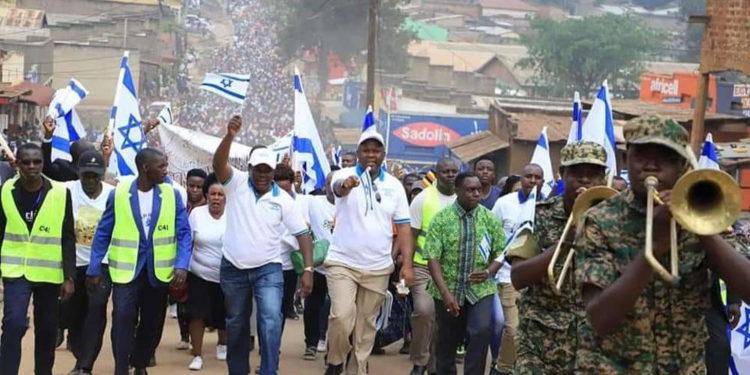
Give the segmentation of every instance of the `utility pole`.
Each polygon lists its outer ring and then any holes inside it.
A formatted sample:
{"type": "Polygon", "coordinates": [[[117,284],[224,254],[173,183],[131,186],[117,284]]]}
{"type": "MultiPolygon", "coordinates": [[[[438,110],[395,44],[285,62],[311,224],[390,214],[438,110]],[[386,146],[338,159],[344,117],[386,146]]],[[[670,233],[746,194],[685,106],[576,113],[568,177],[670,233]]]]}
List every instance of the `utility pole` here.
{"type": "Polygon", "coordinates": [[[375,90],[375,74],[376,52],[378,25],[377,15],[379,4],[379,0],[369,0],[369,17],[368,40],[367,69],[367,75],[366,102],[367,106],[374,106],[375,90]]]}

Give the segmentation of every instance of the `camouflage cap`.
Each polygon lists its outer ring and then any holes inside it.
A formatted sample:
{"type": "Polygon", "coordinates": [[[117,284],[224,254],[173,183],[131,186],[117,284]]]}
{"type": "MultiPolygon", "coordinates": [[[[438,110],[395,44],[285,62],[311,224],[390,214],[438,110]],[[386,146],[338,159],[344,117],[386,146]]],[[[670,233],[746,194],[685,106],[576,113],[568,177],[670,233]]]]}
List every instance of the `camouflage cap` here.
{"type": "Polygon", "coordinates": [[[594,142],[586,141],[582,142],[569,144],[562,148],[561,153],[561,163],[560,165],[565,167],[580,164],[592,164],[606,167],[607,155],[603,146],[594,142]]]}
{"type": "Polygon", "coordinates": [[[689,136],[687,130],[676,121],[670,118],[653,115],[649,115],[636,118],[629,121],[625,126],[623,132],[627,144],[658,144],[670,148],[688,161],[690,158],[687,148],[689,141],[689,136]]]}

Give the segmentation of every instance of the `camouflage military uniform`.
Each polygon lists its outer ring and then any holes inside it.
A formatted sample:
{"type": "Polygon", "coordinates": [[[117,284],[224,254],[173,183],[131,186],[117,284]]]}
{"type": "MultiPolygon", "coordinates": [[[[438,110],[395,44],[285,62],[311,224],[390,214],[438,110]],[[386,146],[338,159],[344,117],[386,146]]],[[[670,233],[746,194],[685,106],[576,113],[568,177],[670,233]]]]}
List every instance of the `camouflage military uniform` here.
{"type": "MultiPolygon", "coordinates": [[[[576,372],[582,374],[705,374],[704,344],[708,336],[704,319],[709,297],[707,259],[697,237],[685,230],[678,233],[680,283],[674,288],[656,277],[651,281],[617,331],[604,337],[598,336],[585,318],[580,321],[578,332],[579,344],[576,361],[576,372]]],[[[583,229],[576,235],[575,246],[578,252],[575,275],[577,291],[581,291],[584,283],[605,289],[617,280],[629,264],[642,253],[645,243],[645,204],[635,200],[632,190],[628,190],[596,206],[587,212],[583,220],[583,229]]],[[[625,135],[629,144],[655,143],[671,148],[686,157],[687,134],[681,126],[672,120],[655,117],[635,119],[625,127],[625,135]]],[[[734,242],[735,247],[747,255],[747,246],[734,242]]],[[[668,254],[659,260],[664,264],[669,264],[668,254]]]]}
{"type": "MultiPolygon", "coordinates": [[[[569,272],[561,295],[557,295],[546,282],[534,284],[522,291],[518,304],[520,320],[519,333],[519,344],[513,374],[573,374],[577,341],[577,322],[584,316],[580,308],[581,304],[576,301],[578,296],[573,287],[573,273],[569,272]]],[[[534,238],[537,244],[535,253],[525,253],[509,249],[508,256],[527,259],[541,253],[545,249],[551,252],[559,241],[569,216],[564,207],[563,196],[557,196],[537,204],[535,218],[534,238]]],[[[589,141],[564,147],[561,153],[561,165],[568,166],[585,163],[606,166],[606,154],[602,146],[589,141]]],[[[556,274],[560,274],[563,262],[561,258],[556,267],[556,274]]],[[[563,260],[566,253],[562,253],[563,260]]]]}

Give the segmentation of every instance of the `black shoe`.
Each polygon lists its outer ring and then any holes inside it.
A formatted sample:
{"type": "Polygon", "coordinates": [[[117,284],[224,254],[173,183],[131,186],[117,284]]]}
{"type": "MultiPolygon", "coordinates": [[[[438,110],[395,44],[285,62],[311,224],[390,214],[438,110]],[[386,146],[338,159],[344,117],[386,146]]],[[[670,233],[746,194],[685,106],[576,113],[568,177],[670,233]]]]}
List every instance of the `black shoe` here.
{"type": "Polygon", "coordinates": [[[56,348],[59,348],[63,342],[64,340],[64,330],[62,329],[58,329],[57,331],[56,348]]]}
{"type": "Polygon", "coordinates": [[[426,373],[426,368],[427,367],[423,366],[414,365],[412,370],[410,373],[410,375],[424,375],[425,371],[426,373]]]}
{"type": "Polygon", "coordinates": [[[343,364],[335,365],[333,365],[329,364],[324,374],[325,375],[341,375],[343,372],[343,364]]]}
{"type": "Polygon", "coordinates": [[[381,347],[374,347],[371,352],[371,355],[383,355],[386,353],[384,349],[381,347]]]}
{"type": "Polygon", "coordinates": [[[296,312],[292,311],[293,312],[288,312],[285,316],[286,319],[295,320],[299,320],[299,317],[296,312]]]}
{"type": "Polygon", "coordinates": [[[405,340],[402,347],[399,351],[399,354],[406,355],[410,354],[410,346],[411,342],[406,340],[405,340]]]}
{"type": "Polygon", "coordinates": [[[68,375],[81,375],[81,370],[76,368],[75,368],[69,372],[68,375]]]}
{"type": "Polygon", "coordinates": [[[88,370],[80,370],[79,375],[92,375],[92,372],[88,370]]]}
{"type": "Polygon", "coordinates": [[[254,336],[250,336],[249,350],[250,352],[254,351],[255,347],[255,338],[254,336]]]}
{"type": "Polygon", "coordinates": [[[134,371],[133,375],[148,375],[148,373],[146,369],[144,368],[140,369],[136,368],[134,371]]]}
{"type": "Polygon", "coordinates": [[[152,355],[147,365],[147,367],[155,367],[156,365],[155,355],[152,355]]]}

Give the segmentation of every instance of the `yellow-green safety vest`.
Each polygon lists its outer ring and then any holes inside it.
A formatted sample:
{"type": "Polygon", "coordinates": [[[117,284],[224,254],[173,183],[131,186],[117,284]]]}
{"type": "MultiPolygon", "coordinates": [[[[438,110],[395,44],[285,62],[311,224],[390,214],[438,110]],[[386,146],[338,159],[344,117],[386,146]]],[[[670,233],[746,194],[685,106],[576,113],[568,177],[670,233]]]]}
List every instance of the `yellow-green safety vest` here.
{"type": "Polygon", "coordinates": [[[725,282],[721,279],[719,279],[720,295],[723,306],[727,306],[727,287],[725,282]]]}
{"type": "Polygon", "coordinates": [[[16,177],[6,182],[2,187],[1,195],[3,211],[7,219],[4,237],[2,243],[2,253],[0,257],[0,271],[3,277],[10,278],[16,278],[25,277],[28,281],[62,284],[64,280],[62,248],[62,237],[63,219],[65,217],[67,192],[65,185],[50,180],[51,188],[47,193],[37,213],[30,233],[26,221],[22,217],[17,207],[12,193],[19,177],[16,177]]]}
{"type": "Polygon", "coordinates": [[[421,232],[417,239],[418,248],[415,252],[413,262],[418,265],[427,267],[428,263],[423,257],[422,254],[426,240],[426,236],[431,222],[434,217],[442,208],[440,202],[439,193],[436,186],[432,185],[423,191],[423,194],[426,194],[422,209],[421,232]]]}
{"type": "MultiPolygon", "coordinates": [[[[124,284],[131,282],[134,278],[138,257],[140,235],[130,203],[131,192],[130,194],[131,183],[120,183],[115,190],[114,208],[115,212],[115,223],[108,251],[109,272],[113,283],[124,284]]],[[[161,198],[161,207],[152,235],[154,264],[153,268],[157,279],[162,282],[167,283],[171,281],[177,249],[175,235],[176,218],[175,213],[176,208],[174,188],[168,184],[160,184],[156,187],[160,190],[161,198]]]]}

